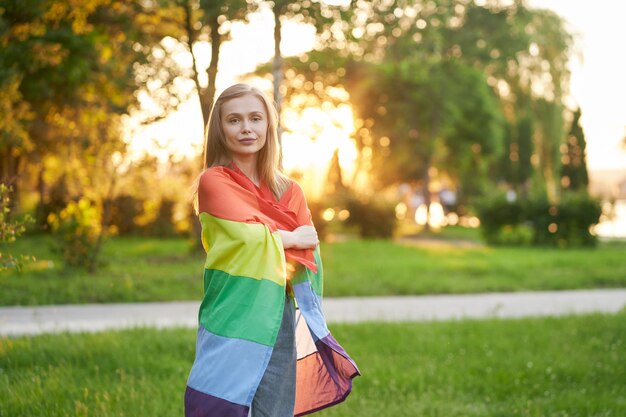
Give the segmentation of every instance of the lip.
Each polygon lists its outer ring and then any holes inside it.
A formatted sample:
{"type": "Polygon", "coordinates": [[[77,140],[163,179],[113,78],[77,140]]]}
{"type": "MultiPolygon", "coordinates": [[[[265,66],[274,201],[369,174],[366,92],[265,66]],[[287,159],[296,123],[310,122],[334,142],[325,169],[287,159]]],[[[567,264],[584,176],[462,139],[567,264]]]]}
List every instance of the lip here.
{"type": "Polygon", "coordinates": [[[254,142],[257,139],[253,138],[244,138],[237,140],[241,143],[245,143],[246,144],[254,142]]]}

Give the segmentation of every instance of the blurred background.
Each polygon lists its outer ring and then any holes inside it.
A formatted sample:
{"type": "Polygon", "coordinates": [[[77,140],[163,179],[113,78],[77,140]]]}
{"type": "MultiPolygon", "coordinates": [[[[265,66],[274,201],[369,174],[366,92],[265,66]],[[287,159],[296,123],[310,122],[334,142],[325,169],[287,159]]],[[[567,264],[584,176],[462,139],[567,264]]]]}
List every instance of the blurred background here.
{"type": "Polygon", "coordinates": [[[353,300],[351,312],[378,310],[360,301],[382,299],[391,311],[406,306],[432,306],[433,319],[448,304],[458,309],[458,319],[442,322],[401,322],[331,323],[332,330],[363,371],[346,403],[321,412],[320,416],[404,417],[427,416],[626,416],[626,309],[609,301],[626,297],[626,105],[626,55],[624,51],[626,3],[618,0],[298,0],[0,0],[0,393],[0,416],[182,416],[183,394],[195,351],[197,305],[203,296],[202,272],[205,260],[191,198],[193,182],[201,172],[204,128],[215,96],[235,82],[247,82],[267,92],[281,112],[282,168],[305,189],[324,257],[324,297],[353,300]],[[492,305],[498,292],[506,299],[521,295],[537,302],[524,302],[522,312],[534,317],[497,319],[508,308],[499,302],[480,319],[467,319],[463,299],[474,299],[478,305],[492,305]],[[62,310],[69,327],[48,327],[55,334],[29,335],[30,324],[54,318],[62,310]],[[163,315],[156,328],[118,329],[157,310],[163,315]],[[192,306],[188,322],[176,322],[167,312],[179,305],[192,306]],[[565,317],[540,317],[559,305],[565,317]],[[98,324],[110,320],[119,328],[100,332],[98,324]],[[606,313],[575,315],[600,308],[606,313]],[[557,301],[568,296],[574,308],[557,301]]]}
{"type": "Polygon", "coordinates": [[[480,237],[489,244],[573,246],[594,244],[598,238],[626,237],[626,122],[623,110],[625,60],[611,45],[625,33],[618,19],[625,7],[618,1],[598,3],[597,7],[564,1],[429,0],[229,1],[168,0],[121,1],[109,0],[59,1],[3,1],[0,6],[0,100],[0,171],[7,214],[2,221],[18,221],[27,233],[63,233],[78,246],[92,245],[95,258],[105,236],[195,236],[198,232],[189,189],[202,167],[203,131],[215,96],[234,82],[248,82],[268,92],[280,109],[283,169],[305,188],[317,228],[329,241],[347,236],[419,238],[448,230],[480,229],[480,237]]]}

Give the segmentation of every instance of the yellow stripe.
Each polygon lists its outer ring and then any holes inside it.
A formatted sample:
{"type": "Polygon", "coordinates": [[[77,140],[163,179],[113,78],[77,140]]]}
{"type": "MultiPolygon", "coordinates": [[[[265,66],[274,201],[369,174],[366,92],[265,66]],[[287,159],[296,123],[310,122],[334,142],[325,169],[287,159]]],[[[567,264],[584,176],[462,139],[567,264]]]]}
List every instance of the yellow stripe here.
{"type": "Polygon", "coordinates": [[[272,281],[282,286],[286,284],[286,262],[282,242],[278,233],[272,233],[266,225],[231,221],[220,219],[202,211],[199,216],[202,227],[202,242],[207,252],[205,268],[219,270],[231,275],[256,279],[264,279],[272,281]]]}

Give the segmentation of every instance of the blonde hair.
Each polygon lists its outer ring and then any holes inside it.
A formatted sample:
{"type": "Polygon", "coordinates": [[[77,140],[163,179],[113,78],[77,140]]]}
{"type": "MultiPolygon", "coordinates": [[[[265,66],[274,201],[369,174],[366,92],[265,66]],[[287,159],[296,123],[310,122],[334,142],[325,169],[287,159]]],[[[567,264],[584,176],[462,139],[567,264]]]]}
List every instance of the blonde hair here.
{"type": "MultiPolygon", "coordinates": [[[[219,95],[213,106],[205,131],[204,163],[203,171],[211,167],[228,165],[231,161],[222,126],[222,106],[227,101],[247,95],[255,96],[263,103],[268,117],[268,125],[265,145],[259,150],[257,160],[257,173],[259,180],[266,183],[278,200],[290,185],[290,180],[282,173],[279,164],[280,149],[278,141],[278,114],[274,105],[261,90],[246,84],[241,83],[230,86],[219,95]]],[[[192,187],[195,211],[198,212],[197,199],[198,185],[201,174],[196,179],[192,187]]]]}

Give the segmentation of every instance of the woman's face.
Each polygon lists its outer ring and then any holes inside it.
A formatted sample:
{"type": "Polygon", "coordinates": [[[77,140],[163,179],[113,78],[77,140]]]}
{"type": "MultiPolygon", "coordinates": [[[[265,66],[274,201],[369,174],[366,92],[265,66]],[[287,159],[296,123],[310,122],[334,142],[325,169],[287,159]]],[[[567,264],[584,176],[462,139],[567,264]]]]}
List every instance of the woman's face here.
{"type": "Polygon", "coordinates": [[[266,137],[268,126],[268,116],[263,103],[260,99],[253,95],[249,94],[232,99],[223,103],[221,110],[221,124],[225,137],[226,145],[232,158],[236,160],[242,160],[255,157],[258,151],[262,149],[266,142],[266,137]]]}

